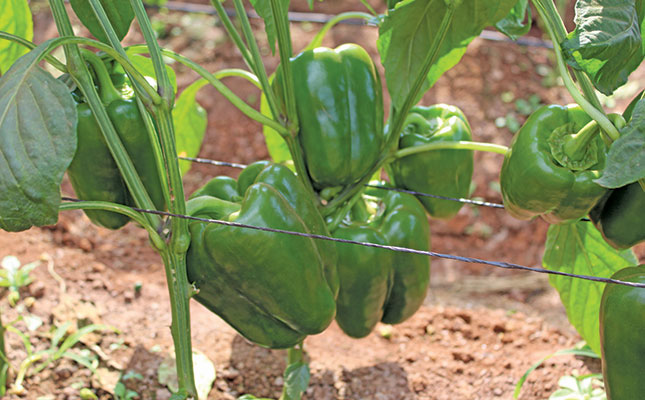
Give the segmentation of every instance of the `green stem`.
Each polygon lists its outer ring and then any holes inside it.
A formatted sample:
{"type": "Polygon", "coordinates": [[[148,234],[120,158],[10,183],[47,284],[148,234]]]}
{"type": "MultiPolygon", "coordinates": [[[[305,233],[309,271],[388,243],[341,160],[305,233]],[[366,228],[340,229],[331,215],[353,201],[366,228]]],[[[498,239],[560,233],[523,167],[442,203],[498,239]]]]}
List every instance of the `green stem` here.
{"type": "MultiPolygon", "coordinates": [[[[132,196],[139,207],[146,209],[154,209],[154,205],[149,196],[140,178],[111,121],[96,91],[89,72],[78,47],[75,43],[87,43],[98,48],[103,47],[115,53],[109,46],[101,46],[92,44],[96,41],[82,38],[66,37],[65,42],[71,43],[64,46],[69,73],[81,90],[97,121],[111,153],[132,196]]],[[[61,36],[68,36],[73,35],[73,30],[67,14],[63,0],[49,0],[57,27],[61,36]]],[[[159,226],[161,220],[159,216],[146,213],[145,217],[152,226],[159,226]]]]}
{"type": "MultiPolygon", "coordinates": [[[[291,365],[297,363],[305,363],[304,357],[304,353],[303,344],[301,343],[297,345],[288,349],[287,350],[287,369],[291,365]]],[[[300,400],[301,397],[295,398],[289,396],[286,386],[286,382],[285,382],[282,393],[279,400],[300,400]]]]}
{"type": "Polygon", "coordinates": [[[105,65],[99,57],[94,53],[85,49],[80,49],[84,59],[91,65],[97,79],[99,96],[103,103],[106,106],[121,98],[121,94],[117,91],[112,82],[108,71],[105,65]]]}
{"type": "Polygon", "coordinates": [[[576,103],[593,119],[598,123],[603,130],[609,135],[612,140],[618,139],[620,135],[617,129],[613,125],[602,110],[596,107],[584,97],[575,84],[569,73],[567,66],[562,55],[559,37],[556,32],[557,21],[561,22],[559,14],[556,21],[549,10],[554,7],[551,0],[533,0],[539,14],[544,21],[553,44],[559,72],[563,80],[565,86],[576,103]]]}
{"type": "Polygon", "coordinates": [[[211,0],[212,4],[216,10],[220,19],[224,25],[225,28],[229,36],[233,41],[238,48],[241,53],[244,60],[247,65],[251,70],[255,70],[254,65],[253,59],[248,48],[234,26],[226,11],[222,5],[220,0],[211,0]]]}
{"type": "Polygon", "coordinates": [[[345,217],[351,211],[354,206],[361,198],[361,192],[359,191],[345,203],[339,208],[338,208],[331,221],[327,225],[330,232],[335,230],[345,217]]]}
{"type": "Polygon", "coordinates": [[[409,125],[413,125],[418,128],[419,131],[431,131],[432,126],[424,117],[417,113],[408,113],[403,123],[403,127],[407,127],[409,125]]]}
{"type": "Polygon", "coordinates": [[[241,23],[243,34],[250,51],[253,61],[254,68],[252,68],[253,71],[258,78],[260,82],[272,115],[275,121],[280,121],[281,116],[280,111],[278,106],[278,102],[270,84],[264,64],[249,20],[243,4],[241,0],[234,0],[236,12],[241,23]]]}
{"type": "Polygon", "coordinates": [[[152,243],[155,248],[160,251],[166,248],[166,245],[164,241],[159,235],[154,227],[144,218],[142,214],[125,205],[107,202],[95,201],[76,201],[74,202],[63,203],[59,205],[59,210],[61,211],[82,209],[87,210],[101,210],[115,212],[127,216],[140,225],[148,232],[152,243]]]}
{"type": "MultiPolygon", "coordinates": [[[[201,77],[205,79],[213,86],[237,108],[248,117],[279,132],[282,135],[287,132],[285,127],[279,123],[261,113],[246,103],[236,95],[214,75],[209,72],[203,67],[182,55],[166,50],[162,50],[162,54],[169,56],[198,73],[201,77]]],[[[140,47],[145,49],[145,46],[135,46],[128,48],[138,52],[140,47]]]]}
{"type": "MultiPolygon", "coordinates": [[[[21,45],[31,50],[38,46],[34,43],[21,37],[4,31],[0,31],[0,39],[4,39],[21,45]]],[[[67,69],[66,65],[61,62],[53,56],[48,54],[43,58],[55,68],[64,73],[67,73],[67,69]]]]}
{"type": "MultiPolygon", "coordinates": [[[[285,102],[286,109],[287,127],[290,134],[295,137],[298,134],[299,126],[292,69],[290,59],[292,56],[292,46],[289,28],[289,22],[288,17],[283,11],[282,0],[269,0],[272,8],[275,28],[276,26],[280,59],[281,71],[283,75],[283,98],[285,102]]],[[[302,177],[308,179],[306,175],[302,177]]]]}
{"type": "Polygon", "coordinates": [[[374,8],[365,0],[361,0],[361,2],[368,10],[372,15],[377,16],[378,14],[374,8]]]}
{"type": "Polygon", "coordinates": [[[398,159],[412,155],[435,150],[453,149],[468,150],[473,150],[496,153],[499,154],[504,155],[508,152],[509,148],[505,146],[489,143],[465,141],[459,141],[451,142],[445,141],[447,142],[434,142],[418,146],[410,147],[399,150],[393,155],[393,159],[398,159]]]}
{"type": "Polygon", "coordinates": [[[584,156],[590,143],[600,132],[599,127],[596,121],[592,120],[579,131],[575,134],[565,138],[564,147],[564,152],[571,160],[578,161],[584,156]]]}
{"type": "Polygon", "coordinates": [[[455,10],[460,2],[451,1],[446,3],[448,7],[443,17],[438,31],[427,54],[424,62],[424,66],[417,77],[400,110],[393,107],[391,108],[389,129],[386,135],[386,144],[384,152],[375,165],[360,181],[346,188],[335,198],[326,205],[320,212],[325,216],[331,215],[338,207],[361,191],[364,185],[368,183],[374,173],[380,169],[382,165],[390,159],[390,153],[395,151],[398,138],[408,113],[416,99],[426,79],[430,69],[438,57],[439,51],[444,40],[447,34],[448,29],[452,22],[455,10]]]}
{"type": "Polygon", "coordinates": [[[337,15],[326,23],[320,30],[307,46],[306,46],[304,50],[311,50],[322,45],[323,40],[328,32],[332,28],[339,23],[345,20],[352,19],[363,19],[367,21],[373,20],[374,16],[366,13],[360,12],[346,12],[337,15]]]}

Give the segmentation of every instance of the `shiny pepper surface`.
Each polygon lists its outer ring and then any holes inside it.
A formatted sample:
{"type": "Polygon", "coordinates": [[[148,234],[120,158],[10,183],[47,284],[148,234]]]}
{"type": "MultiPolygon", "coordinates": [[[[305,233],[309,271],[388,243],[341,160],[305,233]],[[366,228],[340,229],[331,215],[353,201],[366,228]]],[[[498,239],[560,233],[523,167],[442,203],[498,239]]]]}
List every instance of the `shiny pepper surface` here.
{"type": "MultiPolygon", "coordinates": [[[[338,289],[338,277],[336,273],[337,252],[332,242],[290,235],[195,221],[190,224],[191,244],[187,254],[187,270],[189,281],[197,286],[198,292],[194,298],[226,321],[247,339],[265,347],[276,348],[288,348],[302,341],[306,335],[319,333],[327,327],[335,316],[335,300],[338,289]]],[[[219,177],[210,182],[187,202],[187,209],[190,215],[214,219],[229,220],[248,225],[322,235],[330,235],[313,200],[297,177],[287,167],[265,163],[256,163],[246,168],[237,180],[219,177]]]]}
{"type": "Polygon", "coordinates": [[[542,107],[533,113],[515,136],[509,150],[505,156],[500,175],[500,183],[505,208],[513,217],[526,220],[541,216],[550,223],[559,223],[577,220],[586,216],[594,205],[603,197],[607,190],[592,181],[599,177],[604,167],[606,156],[606,148],[599,134],[592,140],[586,154],[590,165],[582,169],[573,169],[557,160],[558,149],[557,144],[564,136],[575,134],[592,119],[578,106],[567,106],[551,105],[542,107]]]}
{"type": "MultiPolygon", "coordinates": [[[[403,322],[417,311],[425,298],[429,282],[430,262],[426,256],[406,253],[398,253],[388,250],[341,243],[337,243],[339,256],[338,271],[340,279],[340,290],[338,295],[336,320],[344,332],[352,337],[359,338],[368,335],[379,321],[390,324],[403,322]]],[[[352,212],[352,221],[343,224],[333,231],[334,237],[363,242],[412,248],[419,250],[428,250],[430,238],[429,229],[424,209],[420,202],[412,195],[379,189],[370,189],[368,193],[375,198],[378,209],[374,215],[369,214],[363,204],[359,203],[352,212]]]]}
{"type": "MultiPolygon", "coordinates": [[[[473,171],[473,150],[440,149],[419,153],[404,157],[392,163],[395,182],[400,188],[437,195],[455,198],[468,198],[473,171]]],[[[465,116],[458,107],[442,104],[427,107],[417,106],[412,108],[406,120],[406,124],[400,138],[399,149],[421,146],[432,143],[466,141],[472,140],[471,129],[465,116]]],[[[419,198],[430,215],[436,218],[453,218],[462,207],[462,203],[423,196],[419,198]]]]}
{"type": "MultiPolygon", "coordinates": [[[[77,105],[78,123],[77,127],[78,143],[74,158],[68,170],[68,175],[78,198],[82,200],[103,201],[135,206],[133,201],[96,120],[88,104],[82,102],[77,105]]],[[[160,210],[165,210],[165,204],[160,177],[149,136],[135,98],[122,96],[114,87],[104,64],[98,57],[86,54],[86,58],[90,62],[98,81],[98,92],[109,117],[120,139],[156,208],[160,210]]],[[[111,229],[117,229],[125,225],[130,220],[123,215],[106,211],[86,210],[86,214],[95,224],[111,229]]]]}
{"type": "MultiPolygon", "coordinates": [[[[356,44],[345,44],[335,49],[321,48],[306,51],[293,58],[291,62],[294,83],[297,112],[300,126],[297,139],[303,151],[307,170],[316,187],[320,188],[338,186],[351,184],[366,175],[377,161],[383,148],[385,139],[383,128],[384,115],[382,89],[379,75],[368,53],[356,44]]],[[[279,70],[276,74],[276,89],[278,96],[282,96],[282,75],[279,70]]]]}
{"type": "Polygon", "coordinates": [[[611,190],[607,194],[590,212],[590,217],[607,242],[616,249],[624,249],[632,247],[637,244],[645,241],[645,193],[637,181],[636,182],[623,187],[611,190]]]}
{"type": "MultiPolygon", "coordinates": [[[[641,399],[645,393],[645,381],[642,376],[645,366],[645,289],[613,284],[607,284],[602,295],[600,310],[600,336],[604,384],[608,400],[624,400],[641,399]]],[[[620,280],[638,283],[645,283],[645,264],[635,267],[626,268],[615,273],[611,278],[620,280]]]]}

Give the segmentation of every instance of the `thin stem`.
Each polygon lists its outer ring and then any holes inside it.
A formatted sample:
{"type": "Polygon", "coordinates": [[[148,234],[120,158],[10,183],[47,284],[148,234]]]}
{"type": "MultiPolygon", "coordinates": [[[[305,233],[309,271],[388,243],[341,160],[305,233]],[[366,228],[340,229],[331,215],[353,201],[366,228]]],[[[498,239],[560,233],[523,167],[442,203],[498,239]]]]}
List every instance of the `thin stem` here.
{"type": "Polygon", "coordinates": [[[236,45],[241,53],[243,58],[248,66],[251,70],[255,70],[253,60],[250,51],[237,31],[234,26],[226,11],[222,5],[220,0],[211,0],[212,5],[213,5],[217,12],[219,17],[223,24],[229,36],[233,41],[236,45]]]}
{"type": "Polygon", "coordinates": [[[378,14],[372,6],[365,0],[361,0],[361,2],[368,10],[373,16],[377,16],[378,14]]]}
{"type": "Polygon", "coordinates": [[[327,223],[327,226],[330,232],[335,230],[345,217],[351,210],[354,206],[361,198],[361,192],[357,192],[354,196],[347,201],[334,215],[331,222],[327,223]]]}
{"type": "MultiPolygon", "coordinates": [[[[31,50],[38,46],[34,43],[21,37],[4,31],[0,31],[0,39],[8,40],[21,45],[31,50]]],[[[64,73],[67,73],[67,69],[66,65],[50,54],[48,54],[43,58],[55,68],[64,73]]]]}
{"type": "MultiPolygon", "coordinates": [[[[292,69],[290,60],[292,56],[292,46],[290,33],[288,16],[283,13],[283,7],[281,4],[282,0],[269,0],[273,11],[274,25],[276,26],[280,59],[281,71],[283,75],[283,97],[286,108],[287,128],[290,134],[295,137],[298,134],[299,126],[292,69]]],[[[307,175],[302,177],[308,179],[307,175]]]]}
{"type": "Polygon", "coordinates": [[[374,16],[366,13],[360,12],[346,12],[337,15],[326,23],[306,47],[304,50],[310,50],[321,46],[324,38],[328,32],[332,28],[339,23],[345,20],[352,19],[363,19],[368,21],[374,19],[374,16]]]}
{"type": "Polygon", "coordinates": [[[575,161],[580,160],[586,152],[585,151],[591,141],[599,134],[600,130],[596,121],[592,120],[579,131],[577,133],[566,138],[564,144],[564,153],[571,159],[575,161]]]}
{"type": "Polygon", "coordinates": [[[109,211],[125,215],[143,227],[149,234],[151,241],[156,249],[162,250],[167,246],[163,240],[159,235],[154,227],[146,220],[142,214],[125,205],[107,202],[97,201],[74,201],[60,204],[58,209],[61,211],[82,209],[85,210],[98,210],[109,211]]]}
{"type": "Polygon", "coordinates": [[[278,106],[278,102],[269,82],[266,70],[249,20],[243,4],[241,0],[234,0],[236,12],[241,23],[243,34],[250,51],[253,61],[254,68],[252,69],[258,78],[261,84],[274,120],[280,121],[281,117],[280,110],[278,106]]]}
{"type": "Polygon", "coordinates": [[[593,119],[598,122],[602,129],[609,135],[612,140],[617,140],[620,135],[618,131],[613,125],[602,110],[597,108],[584,97],[575,84],[572,79],[562,55],[562,50],[556,34],[554,26],[557,25],[548,11],[549,5],[553,6],[551,0],[533,0],[539,14],[544,21],[553,44],[558,66],[558,70],[563,80],[565,86],[576,103],[593,119]]]}
{"type": "Polygon", "coordinates": [[[508,152],[509,148],[505,146],[489,143],[465,141],[460,141],[450,142],[446,141],[444,142],[435,142],[417,146],[405,148],[397,151],[393,156],[394,159],[398,159],[412,155],[435,150],[453,149],[466,150],[473,150],[496,153],[499,154],[504,155],[508,152]]]}

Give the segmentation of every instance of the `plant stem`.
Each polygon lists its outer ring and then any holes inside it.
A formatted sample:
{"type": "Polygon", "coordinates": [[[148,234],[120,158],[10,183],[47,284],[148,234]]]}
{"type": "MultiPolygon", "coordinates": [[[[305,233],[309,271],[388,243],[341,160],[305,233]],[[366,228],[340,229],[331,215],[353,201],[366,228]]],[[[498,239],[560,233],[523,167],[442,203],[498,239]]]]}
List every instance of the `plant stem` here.
{"type": "Polygon", "coordinates": [[[295,137],[298,134],[299,128],[294,84],[290,59],[292,55],[292,46],[289,28],[289,23],[288,16],[283,11],[282,0],[269,0],[271,4],[272,12],[277,33],[281,69],[283,76],[283,98],[286,106],[287,128],[291,135],[295,137]]]}
{"type": "Polygon", "coordinates": [[[553,14],[554,4],[549,0],[533,0],[538,12],[545,23],[548,32],[553,44],[559,71],[565,86],[576,103],[593,119],[598,123],[603,130],[609,135],[612,140],[617,140],[620,135],[618,131],[607,117],[602,109],[596,107],[582,95],[570,76],[567,66],[562,55],[562,50],[560,46],[562,32],[558,35],[558,26],[561,26],[562,22],[556,11],[557,19],[553,14]]]}
{"type": "Polygon", "coordinates": [[[322,41],[330,29],[340,22],[345,20],[352,19],[363,19],[367,21],[373,20],[374,16],[366,13],[360,12],[346,12],[337,15],[326,23],[320,30],[307,46],[306,46],[304,50],[311,50],[322,45],[322,41]]]}
{"type": "Polygon", "coordinates": [[[599,127],[596,121],[592,120],[579,131],[573,135],[566,137],[564,144],[564,152],[571,160],[578,161],[583,157],[589,144],[599,133],[599,127]]]}
{"type": "MultiPolygon", "coordinates": [[[[31,50],[38,46],[34,43],[21,37],[4,31],[0,31],[0,39],[4,39],[21,45],[31,50]]],[[[48,62],[55,68],[64,73],[67,73],[67,69],[66,65],[61,62],[56,58],[48,53],[44,59],[48,62]]]]}
{"type": "Polygon", "coordinates": [[[398,159],[412,155],[435,150],[453,149],[468,150],[473,150],[489,152],[505,155],[510,150],[506,146],[489,143],[466,141],[459,141],[451,142],[445,141],[447,142],[435,142],[413,147],[405,148],[397,151],[393,156],[394,159],[398,159]]]}
{"type": "MultiPolygon", "coordinates": [[[[124,147],[97,93],[86,65],[76,44],[66,44],[64,48],[66,56],[68,71],[84,95],[97,121],[111,153],[115,160],[125,182],[136,203],[142,208],[149,209],[155,208],[134,166],[130,157],[124,147]]],[[[73,30],[65,9],[63,0],[49,0],[57,27],[62,36],[73,36],[73,30]]],[[[152,226],[158,226],[161,220],[159,216],[147,214],[144,216],[152,226]]],[[[82,43],[95,41],[82,38],[64,38],[71,43],[78,41],[82,43]]]]}
{"type": "Polygon", "coordinates": [[[211,0],[212,4],[216,10],[220,19],[223,24],[229,36],[233,41],[241,52],[242,56],[245,61],[247,65],[251,70],[255,70],[254,65],[253,59],[248,48],[234,26],[226,11],[222,5],[220,0],[211,0]]]}

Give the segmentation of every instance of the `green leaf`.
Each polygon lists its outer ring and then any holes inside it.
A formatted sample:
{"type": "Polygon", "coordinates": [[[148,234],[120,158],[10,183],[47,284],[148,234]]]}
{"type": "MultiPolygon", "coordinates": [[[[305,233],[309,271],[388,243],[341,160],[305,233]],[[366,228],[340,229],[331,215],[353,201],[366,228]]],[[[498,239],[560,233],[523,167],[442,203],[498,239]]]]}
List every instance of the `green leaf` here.
{"type": "MultiPolygon", "coordinates": [[[[448,9],[445,0],[404,0],[396,5],[396,9],[390,10],[379,30],[378,49],[384,64],[387,86],[395,108],[400,108],[413,88],[415,80],[423,71],[424,61],[448,9]]],[[[465,52],[467,46],[485,27],[496,23],[507,15],[517,0],[464,0],[458,4],[436,60],[429,72],[427,79],[415,102],[437,81],[442,74],[457,64],[465,52]]]]}
{"type": "MultiPolygon", "coordinates": [[[[590,222],[580,221],[575,223],[558,225],[551,225],[548,231],[543,260],[543,267],[550,270],[608,278],[617,271],[626,267],[639,264],[633,253],[629,250],[619,252],[606,243],[597,229],[590,222]]],[[[581,336],[596,354],[600,354],[599,327],[599,310],[601,297],[605,284],[556,275],[551,275],[549,279],[551,284],[558,292],[565,308],[569,320],[581,336]]]]}
{"type": "MultiPolygon", "coordinates": [[[[19,36],[30,41],[33,39],[33,26],[32,17],[27,0],[4,0],[2,6],[2,11],[0,14],[0,30],[9,33],[19,36]]],[[[7,71],[17,59],[28,52],[28,49],[21,45],[7,40],[0,40],[0,75],[7,71]]]]}
{"type": "Polygon", "coordinates": [[[389,9],[393,9],[396,5],[397,4],[403,0],[386,0],[387,8],[389,9]]]}
{"type": "MultiPolygon", "coordinates": [[[[154,65],[151,58],[137,54],[128,54],[128,58],[136,69],[156,88],[156,75],[154,69],[154,65]]],[[[176,75],[174,71],[170,66],[166,65],[166,68],[170,82],[173,88],[174,93],[177,93],[177,82],[176,75]]]]}
{"type": "Polygon", "coordinates": [[[570,65],[587,73],[592,80],[595,87],[605,95],[610,95],[619,87],[626,83],[629,75],[639,66],[645,55],[641,32],[643,28],[643,5],[641,0],[578,0],[576,4],[576,29],[568,35],[562,46],[567,61],[570,65]]]}
{"type": "MultiPolygon", "coordinates": [[[[266,33],[267,34],[268,42],[273,54],[275,54],[275,45],[277,38],[277,30],[275,22],[273,9],[269,0],[250,0],[251,3],[259,16],[264,20],[266,33]]],[[[286,15],[288,12],[289,4],[289,0],[280,0],[279,6],[283,8],[282,12],[286,15]]],[[[309,4],[310,8],[313,7],[313,0],[309,0],[309,4]]]]}
{"type": "MultiPolygon", "coordinates": [[[[292,159],[287,143],[285,141],[277,131],[265,125],[263,128],[263,132],[268,151],[272,159],[275,163],[283,163],[292,159]]],[[[263,115],[273,118],[266,96],[262,93],[261,100],[260,110],[263,115]]],[[[269,78],[272,80],[273,77],[269,78]]]]}
{"type": "Polygon", "coordinates": [[[288,400],[292,400],[300,399],[302,395],[307,389],[310,378],[310,374],[308,365],[302,362],[298,362],[289,365],[285,370],[284,375],[284,385],[283,392],[288,400]]]}
{"type": "MultiPolygon", "coordinates": [[[[119,40],[123,39],[129,31],[131,23],[134,18],[134,13],[129,0],[99,0],[119,40]]],[[[98,19],[95,14],[89,0],[69,0],[74,11],[85,27],[87,27],[91,34],[101,41],[108,44],[110,43],[98,19]]]]}
{"type": "Polygon", "coordinates": [[[60,185],[65,171],[71,162],[75,152],[77,143],[76,130],[77,118],[75,104],[65,85],[37,65],[48,49],[49,42],[45,42],[16,61],[6,74],[0,80],[0,229],[11,231],[22,231],[35,225],[40,226],[57,223],[60,200],[60,185]]]}
{"type": "MultiPolygon", "coordinates": [[[[199,399],[206,399],[212,388],[216,375],[214,364],[206,356],[200,352],[193,350],[192,357],[195,374],[195,383],[199,399]]],[[[177,373],[176,362],[173,357],[167,357],[162,361],[157,370],[157,379],[160,384],[168,387],[173,392],[177,392],[179,388],[177,373]]]]}
{"type": "Polygon", "coordinates": [[[633,111],[632,117],[628,124],[622,129],[620,138],[613,143],[610,148],[607,159],[606,166],[601,177],[594,181],[603,187],[612,188],[616,188],[621,187],[645,177],[645,100],[639,100],[633,111]]]}
{"type": "MultiPolygon", "coordinates": [[[[181,94],[177,100],[172,111],[176,141],[177,152],[179,156],[190,157],[196,157],[199,152],[207,127],[207,113],[199,104],[195,98],[198,91],[207,84],[206,80],[201,79],[188,86],[181,94]]],[[[186,173],[191,167],[192,163],[184,160],[180,160],[179,164],[182,175],[186,173]]]]}
{"type": "Polygon", "coordinates": [[[531,11],[528,0],[519,0],[506,17],[499,21],[495,24],[495,28],[513,40],[526,34],[530,31],[532,23],[531,11]]]}

